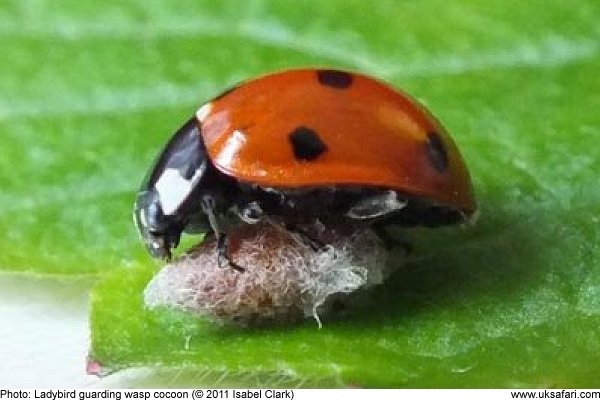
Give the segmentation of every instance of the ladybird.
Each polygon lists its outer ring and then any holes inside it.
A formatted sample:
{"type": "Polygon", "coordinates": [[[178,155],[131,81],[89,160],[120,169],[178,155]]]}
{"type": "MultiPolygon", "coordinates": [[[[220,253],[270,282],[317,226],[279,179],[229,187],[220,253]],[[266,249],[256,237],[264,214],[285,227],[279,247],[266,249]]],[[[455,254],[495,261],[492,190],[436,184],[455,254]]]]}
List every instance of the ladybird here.
{"type": "Polygon", "coordinates": [[[241,224],[254,224],[267,218],[279,220],[292,230],[315,222],[377,228],[381,230],[390,225],[431,227],[465,222],[475,212],[476,207],[469,173],[456,145],[441,124],[424,106],[408,95],[376,79],[358,73],[326,69],[303,69],[279,72],[244,82],[224,92],[201,106],[192,117],[179,128],[165,146],[141,185],[134,207],[135,222],[151,256],[170,259],[172,249],[178,245],[182,232],[213,234],[218,243],[218,258],[241,270],[228,256],[228,233],[241,224]]]}

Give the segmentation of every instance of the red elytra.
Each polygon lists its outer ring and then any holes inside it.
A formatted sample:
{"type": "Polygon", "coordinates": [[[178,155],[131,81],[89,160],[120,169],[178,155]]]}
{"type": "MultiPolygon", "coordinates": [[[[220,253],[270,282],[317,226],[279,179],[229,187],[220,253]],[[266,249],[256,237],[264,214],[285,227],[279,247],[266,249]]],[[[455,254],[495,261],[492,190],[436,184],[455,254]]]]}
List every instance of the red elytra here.
{"type": "Polygon", "coordinates": [[[361,74],[330,70],[303,69],[286,71],[265,76],[244,83],[226,92],[203,107],[197,113],[205,146],[212,162],[219,171],[238,180],[267,187],[294,188],[334,185],[351,185],[384,187],[458,209],[466,215],[472,214],[476,207],[468,171],[455,143],[441,124],[425,107],[405,93],[377,80],[361,74]],[[303,127],[316,136],[323,146],[317,156],[309,159],[297,156],[289,135],[303,127]]]}

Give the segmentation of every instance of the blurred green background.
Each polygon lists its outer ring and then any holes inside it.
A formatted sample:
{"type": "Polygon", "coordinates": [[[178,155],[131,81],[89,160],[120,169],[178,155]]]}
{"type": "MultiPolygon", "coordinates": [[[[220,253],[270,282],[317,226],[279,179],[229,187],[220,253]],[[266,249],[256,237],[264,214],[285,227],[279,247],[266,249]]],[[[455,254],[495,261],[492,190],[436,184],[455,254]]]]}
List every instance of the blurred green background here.
{"type": "MultiPolygon", "coordinates": [[[[0,229],[4,232],[0,247],[0,287],[4,287],[0,349],[15,359],[42,353],[56,342],[32,338],[26,353],[15,353],[15,343],[45,325],[23,331],[10,322],[37,318],[42,302],[62,311],[83,301],[92,282],[100,282],[92,293],[92,355],[108,368],[163,365],[170,368],[126,384],[414,387],[547,387],[600,386],[600,247],[600,2],[595,0],[509,1],[460,0],[352,1],[347,0],[245,1],[152,1],[0,0],[0,139],[0,229]],[[466,229],[418,230],[410,234],[416,250],[414,260],[343,320],[327,321],[321,331],[311,323],[286,329],[245,332],[220,328],[176,313],[152,313],[142,310],[140,292],[157,266],[144,252],[131,221],[131,207],[136,190],[152,159],[173,131],[203,102],[239,80],[279,69],[310,66],[338,67],[374,75],[408,91],[428,106],[452,133],[470,167],[482,215],[477,227],[466,229]],[[29,304],[19,313],[21,300],[29,304]]],[[[77,305],[77,319],[86,320],[86,311],[77,305]]]]}

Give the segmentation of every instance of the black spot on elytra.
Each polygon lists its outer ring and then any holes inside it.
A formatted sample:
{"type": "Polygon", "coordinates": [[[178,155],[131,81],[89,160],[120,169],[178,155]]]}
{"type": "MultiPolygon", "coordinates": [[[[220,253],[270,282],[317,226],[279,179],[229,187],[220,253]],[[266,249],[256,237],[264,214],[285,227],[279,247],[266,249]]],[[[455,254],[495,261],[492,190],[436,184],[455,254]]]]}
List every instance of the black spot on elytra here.
{"type": "Polygon", "coordinates": [[[317,73],[318,81],[323,85],[338,89],[345,89],[351,86],[353,79],[352,75],[347,72],[336,70],[318,70],[317,73]]]}
{"type": "Polygon", "coordinates": [[[427,154],[431,163],[435,169],[439,172],[443,172],[447,169],[448,165],[448,156],[446,148],[444,143],[440,135],[436,132],[429,132],[427,135],[427,154]]]}
{"type": "Polygon", "coordinates": [[[320,155],[327,150],[327,147],[317,133],[313,130],[304,126],[300,126],[295,129],[289,134],[289,138],[295,158],[299,160],[310,161],[315,159],[320,155]]]}

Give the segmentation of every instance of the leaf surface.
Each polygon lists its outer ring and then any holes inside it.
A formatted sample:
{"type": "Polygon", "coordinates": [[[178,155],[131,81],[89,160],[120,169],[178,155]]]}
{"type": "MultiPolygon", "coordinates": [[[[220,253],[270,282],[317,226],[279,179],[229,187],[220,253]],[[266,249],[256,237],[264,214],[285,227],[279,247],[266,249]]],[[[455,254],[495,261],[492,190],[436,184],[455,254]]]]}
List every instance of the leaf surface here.
{"type": "Polygon", "coordinates": [[[395,387],[434,387],[597,386],[600,369],[600,247],[600,113],[600,4],[596,1],[529,1],[508,5],[480,0],[377,2],[330,0],[285,2],[267,1],[180,1],[177,5],[156,1],[103,1],[2,2],[0,8],[0,44],[9,62],[0,64],[0,184],[0,227],[5,233],[0,245],[0,268],[38,274],[105,275],[92,294],[92,354],[109,369],[143,365],[172,367],[193,383],[214,384],[395,387]],[[471,170],[482,215],[477,226],[466,229],[418,230],[408,233],[416,248],[412,261],[380,288],[372,291],[346,318],[326,320],[321,331],[310,321],[296,328],[244,331],[216,326],[179,313],[144,311],[140,293],[156,269],[140,244],[130,219],[136,188],[167,137],[203,102],[237,81],[279,69],[313,65],[351,69],[378,76],[418,97],[438,116],[455,138],[471,170]]]}

